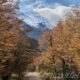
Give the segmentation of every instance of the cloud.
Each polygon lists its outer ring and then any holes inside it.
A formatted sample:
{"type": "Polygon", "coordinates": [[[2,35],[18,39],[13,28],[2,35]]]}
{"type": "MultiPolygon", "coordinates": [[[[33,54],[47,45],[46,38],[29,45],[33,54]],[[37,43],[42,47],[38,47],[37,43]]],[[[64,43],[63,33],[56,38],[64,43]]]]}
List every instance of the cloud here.
{"type": "Polygon", "coordinates": [[[30,9],[30,10],[36,7],[38,7],[38,6],[43,4],[44,2],[44,0],[20,0],[20,5],[21,9],[23,6],[24,10],[26,7],[26,9],[30,9]]]}
{"type": "Polygon", "coordinates": [[[19,0],[21,1],[20,4],[20,13],[23,13],[25,15],[20,17],[22,17],[22,18],[25,22],[35,26],[36,25],[40,22],[42,21],[42,22],[46,19],[49,23],[51,28],[53,28],[59,20],[63,20],[66,16],[65,15],[69,14],[71,12],[71,8],[69,4],[68,6],[63,4],[62,6],[61,3],[66,3],[67,3],[67,4],[72,2],[73,4],[72,0],[69,1],[69,0],[66,2],[64,1],[66,0],[60,0],[60,3],[59,0],[53,0],[55,1],[51,0],[19,0]],[[42,19],[39,17],[44,17],[42,19]]]}
{"type": "Polygon", "coordinates": [[[71,7],[69,7],[57,4],[58,5],[54,5],[53,8],[48,7],[40,8],[35,8],[34,11],[38,13],[49,21],[53,27],[57,22],[58,21],[64,19],[65,15],[66,15],[71,11],[71,7]]]}

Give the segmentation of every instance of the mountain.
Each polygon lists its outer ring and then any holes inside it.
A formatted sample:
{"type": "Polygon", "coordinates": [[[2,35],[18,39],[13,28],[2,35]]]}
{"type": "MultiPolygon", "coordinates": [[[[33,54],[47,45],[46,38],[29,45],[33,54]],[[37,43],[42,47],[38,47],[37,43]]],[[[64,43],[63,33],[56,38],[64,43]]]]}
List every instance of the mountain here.
{"type": "Polygon", "coordinates": [[[18,14],[18,18],[22,20],[23,22],[22,27],[21,25],[21,29],[26,31],[27,33],[28,29],[30,31],[31,29],[31,32],[28,32],[28,35],[32,38],[38,40],[40,37],[42,33],[45,29],[49,29],[50,24],[49,23],[46,19],[35,12],[32,11],[32,14],[31,12],[29,13],[28,11],[26,15],[25,12],[19,12],[18,14]]]}
{"type": "Polygon", "coordinates": [[[28,12],[23,11],[25,12],[19,11],[18,14],[18,18],[22,19],[24,22],[31,26],[35,28],[39,28],[39,25],[41,22],[43,26],[45,24],[48,29],[50,25],[48,20],[36,12],[32,11],[28,12]]]}
{"type": "Polygon", "coordinates": [[[27,32],[28,33],[34,29],[34,28],[23,21],[22,20],[22,25],[20,26],[21,30],[23,30],[27,32]]]}
{"type": "Polygon", "coordinates": [[[45,29],[53,29],[53,28],[57,22],[63,18],[63,16],[64,18],[63,13],[65,14],[65,12],[68,12],[69,7],[58,4],[56,4],[56,3],[51,6],[45,5],[44,7],[41,2],[42,2],[42,0],[40,1],[33,0],[36,2],[32,2],[32,0],[31,1],[31,2],[29,1],[31,0],[21,0],[20,5],[20,9],[18,13],[19,16],[18,17],[23,20],[23,22],[26,24],[24,25],[26,29],[26,27],[33,29],[32,31],[27,34],[34,39],[38,40],[40,37],[42,33],[45,29]],[[29,4],[28,1],[31,3],[29,4]],[[38,2],[38,6],[37,4],[38,2]]]}
{"type": "Polygon", "coordinates": [[[30,37],[36,40],[40,40],[39,39],[41,36],[43,32],[44,31],[49,28],[47,26],[46,28],[46,23],[45,22],[39,23],[38,23],[36,27],[34,26],[32,26],[28,24],[23,21],[23,24],[21,26],[21,30],[24,30],[28,35],[30,37]]]}
{"type": "Polygon", "coordinates": [[[43,23],[38,23],[37,28],[33,28],[33,30],[32,31],[27,34],[34,39],[39,40],[39,39],[41,36],[44,30],[48,29],[46,26],[45,22],[41,22],[43,23]]]}

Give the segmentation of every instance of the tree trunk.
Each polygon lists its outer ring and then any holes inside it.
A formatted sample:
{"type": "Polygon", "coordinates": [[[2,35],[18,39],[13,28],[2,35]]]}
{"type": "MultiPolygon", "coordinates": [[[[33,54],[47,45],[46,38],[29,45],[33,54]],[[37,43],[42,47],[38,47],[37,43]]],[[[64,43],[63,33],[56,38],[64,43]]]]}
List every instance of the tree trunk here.
{"type": "Polygon", "coordinates": [[[17,80],[22,80],[23,78],[23,77],[22,73],[19,73],[18,76],[17,80]]]}
{"type": "Polygon", "coordinates": [[[66,71],[65,64],[66,64],[64,59],[61,59],[62,63],[63,75],[63,80],[66,80],[66,71]]]}
{"type": "Polygon", "coordinates": [[[2,76],[2,80],[9,80],[10,76],[11,75],[4,75],[6,76],[2,76]]]}

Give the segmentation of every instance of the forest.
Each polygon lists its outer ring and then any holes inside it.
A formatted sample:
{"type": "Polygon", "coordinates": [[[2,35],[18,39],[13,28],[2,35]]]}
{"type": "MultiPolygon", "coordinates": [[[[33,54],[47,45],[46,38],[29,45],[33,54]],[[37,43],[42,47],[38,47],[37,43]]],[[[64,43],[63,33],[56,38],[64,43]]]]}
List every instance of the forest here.
{"type": "Polygon", "coordinates": [[[78,6],[73,7],[72,10],[72,14],[69,14],[65,20],[63,20],[59,21],[55,27],[51,30],[45,29],[47,30],[44,30],[39,40],[38,41],[28,36],[28,33],[32,31],[34,29],[24,29],[24,22],[16,16],[19,9],[19,2],[18,0],[14,0],[17,2],[13,5],[14,4],[7,4],[9,3],[13,3],[8,1],[10,0],[0,0],[0,80],[80,80],[80,7],[78,6]],[[43,79],[31,79],[25,76],[25,75],[26,74],[30,72],[38,72],[42,78],[43,79]]]}

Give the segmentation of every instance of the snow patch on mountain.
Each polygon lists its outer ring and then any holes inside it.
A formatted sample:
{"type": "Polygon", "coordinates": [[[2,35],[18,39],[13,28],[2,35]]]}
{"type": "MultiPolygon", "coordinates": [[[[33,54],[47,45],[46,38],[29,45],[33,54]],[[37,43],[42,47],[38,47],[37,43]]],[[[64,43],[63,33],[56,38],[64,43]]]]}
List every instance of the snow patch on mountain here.
{"type": "Polygon", "coordinates": [[[65,19],[67,15],[71,13],[71,7],[69,7],[61,5],[57,4],[59,5],[54,6],[56,7],[51,8],[47,7],[41,8],[35,8],[34,11],[38,13],[42,16],[47,19],[52,26],[51,28],[53,28],[59,20],[61,20],[65,19]]]}

